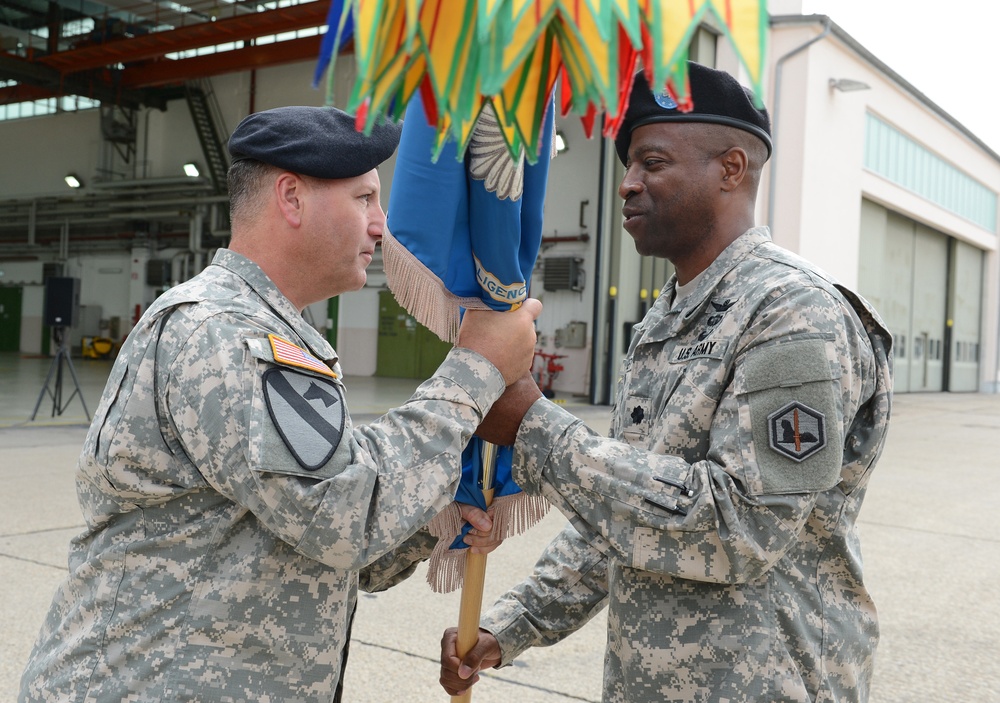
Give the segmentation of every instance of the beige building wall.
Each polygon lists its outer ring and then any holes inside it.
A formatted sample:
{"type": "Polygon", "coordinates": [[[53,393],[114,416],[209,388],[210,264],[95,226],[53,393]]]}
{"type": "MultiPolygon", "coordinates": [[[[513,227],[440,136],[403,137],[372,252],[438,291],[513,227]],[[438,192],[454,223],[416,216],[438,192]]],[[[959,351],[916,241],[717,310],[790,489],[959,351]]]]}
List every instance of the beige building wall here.
{"type": "Polygon", "coordinates": [[[1000,158],[901,78],[834,25],[825,36],[822,18],[811,21],[800,18],[783,23],[779,17],[771,32],[768,104],[775,118],[775,153],[761,198],[764,220],[772,222],[774,240],[813,261],[846,284],[857,287],[859,280],[861,202],[865,198],[985,252],[979,389],[997,392],[1000,367],[998,356],[998,284],[1000,265],[997,222],[990,231],[863,167],[866,114],[871,113],[924,148],[993,191],[1000,191],[1000,158]],[[845,93],[831,88],[829,80],[842,78],[863,82],[870,88],[845,93]],[[792,52],[811,41],[806,49],[792,52]]]}

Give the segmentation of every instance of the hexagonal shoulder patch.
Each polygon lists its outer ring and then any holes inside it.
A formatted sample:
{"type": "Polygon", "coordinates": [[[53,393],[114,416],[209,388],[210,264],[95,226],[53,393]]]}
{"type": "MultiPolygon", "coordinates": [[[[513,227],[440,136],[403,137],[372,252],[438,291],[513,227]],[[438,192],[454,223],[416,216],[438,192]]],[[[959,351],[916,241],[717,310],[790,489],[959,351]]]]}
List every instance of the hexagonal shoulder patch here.
{"type": "Polygon", "coordinates": [[[770,445],[775,451],[792,459],[797,462],[801,462],[821,449],[826,445],[826,434],[825,417],[823,413],[809,407],[795,400],[768,416],[768,432],[770,445]]]}

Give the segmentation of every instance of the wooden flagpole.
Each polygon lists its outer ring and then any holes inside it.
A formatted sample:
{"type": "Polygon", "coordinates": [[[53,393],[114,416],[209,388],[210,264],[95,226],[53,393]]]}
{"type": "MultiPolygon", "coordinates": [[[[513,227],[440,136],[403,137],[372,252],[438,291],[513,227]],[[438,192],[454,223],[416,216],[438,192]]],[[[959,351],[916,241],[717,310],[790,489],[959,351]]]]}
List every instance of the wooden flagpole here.
{"type": "MultiPolygon", "coordinates": [[[[463,657],[477,644],[485,577],[487,555],[468,552],[466,556],[463,585],[461,597],[456,649],[459,657],[463,657]]],[[[486,506],[490,506],[493,497],[497,456],[497,446],[489,442],[483,442],[481,462],[482,469],[481,486],[486,506]]],[[[462,695],[451,697],[452,703],[471,703],[472,688],[462,695]]]]}

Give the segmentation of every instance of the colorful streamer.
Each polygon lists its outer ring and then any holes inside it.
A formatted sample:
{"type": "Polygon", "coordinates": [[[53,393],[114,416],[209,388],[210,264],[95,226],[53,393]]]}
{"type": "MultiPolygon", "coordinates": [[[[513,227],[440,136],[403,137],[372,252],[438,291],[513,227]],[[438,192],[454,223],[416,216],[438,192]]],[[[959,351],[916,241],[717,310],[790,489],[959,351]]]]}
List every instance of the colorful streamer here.
{"type": "Polygon", "coordinates": [[[435,157],[449,138],[458,144],[457,157],[462,159],[478,115],[486,104],[492,104],[501,121],[509,151],[517,159],[523,150],[530,164],[540,157],[541,124],[554,84],[560,82],[562,114],[579,113],[589,135],[596,115],[606,114],[604,134],[614,137],[628,101],[631,73],[640,58],[652,86],[669,90],[682,108],[689,105],[686,70],[687,46],[697,26],[712,13],[747,70],[754,92],[760,96],[768,16],[765,0],[332,0],[328,32],[317,69],[317,77],[353,38],[357,75],[347,110],[359,115],[359,128],[368,129],[385,116],[398,117],[417,90],[422,91],[425,113],[437,132],[435,157]]]}

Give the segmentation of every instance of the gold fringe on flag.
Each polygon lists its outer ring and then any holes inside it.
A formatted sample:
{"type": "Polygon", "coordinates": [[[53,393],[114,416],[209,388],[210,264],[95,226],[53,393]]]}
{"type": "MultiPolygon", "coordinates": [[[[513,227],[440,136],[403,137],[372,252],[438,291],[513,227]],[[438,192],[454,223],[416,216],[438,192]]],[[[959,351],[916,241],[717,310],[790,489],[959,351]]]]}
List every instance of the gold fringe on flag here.
{"type": "Polygon", "coordinates": [[[383,262],[389,288],[400,305],[422,324],[444,341],[453,344],[457,342],[461,318],[460,308],[480,310],[492,310],[480,298],[457,296],[446,289],[443,281],[385,229],[382,240],[383,262]]]}
{"type": "MultiPolygon", "coordinates": [[[[450,549],[450,546],[461,532],[463,522],[457,505],[452,503],[428,523],[428,530],[438,541],[429,559],[427,581],[433,591],[437,593],[450,593],[463,586],[467,548],[450,549]]],[[[507,539],[527,531],[546,515],[549,504],[543,497],[521,493],[496,497],[491,503],[490,512],[493,523],[491,536],[507,539]]]]}

